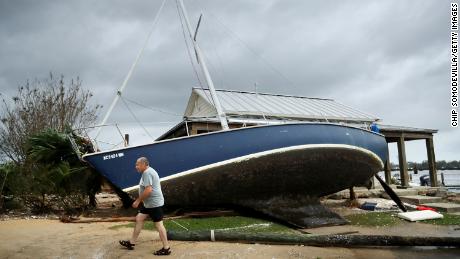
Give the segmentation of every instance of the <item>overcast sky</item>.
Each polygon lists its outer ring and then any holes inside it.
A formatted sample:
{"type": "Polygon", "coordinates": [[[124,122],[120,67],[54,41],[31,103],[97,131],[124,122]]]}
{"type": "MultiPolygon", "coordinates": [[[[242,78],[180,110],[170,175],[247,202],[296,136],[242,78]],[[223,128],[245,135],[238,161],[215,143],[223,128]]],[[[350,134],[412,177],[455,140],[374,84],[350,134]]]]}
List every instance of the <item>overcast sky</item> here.
{"type": "MultiPolygon", "coordinates": [[[[205,53],[216,87],[225,89],[253,91],[255,82],[260,92],[330,98],[377,116],[386,124],[438,129],[434,142],[437,160],[460,160],[460,129],[450,128],[450,44],[450,1],[431,0],[395,1],[350,1],[232,0],[185,0],[192,24],[196,23],[201,12],[204,16],[197,39],[205,53]]],[[[145,40],[160,4],[161,0],[127,1],[122,0],[90,1],[0,0],[0,92],[6,96],[14,96],[18,86],[24,84],[27,79],[46,78],[50,72],[63,75],[68,79],[79,76],[84,86],[95,94],[94,102],[104,105],[103,116],[145,40]]],[[[140,103],[182,115],[192,88],[199,85],[189,60],[174,0],[167,0],[166,4],[144,54],[125,90],[124,96],[140,103]]],[[[131,104],[130,106],[146,124],[152,135],[156,137],[180,121],[181,117],[153,111],[131,104]]],[[[150,140],[139,128],[121,101],[108,121],[119,123],[123,133],[129,133],[135,144],[150,140]]],[[[424,141],[407,142],[408,161],[421,161],[427,159],[424,141]]],[[[101,137],[107,141],[117,144],[121,139],[113,139],[114,130],[106,129],[101,137]]],[[[397,162],[396,145],[390,145],[390,160],[397,162]]]]}

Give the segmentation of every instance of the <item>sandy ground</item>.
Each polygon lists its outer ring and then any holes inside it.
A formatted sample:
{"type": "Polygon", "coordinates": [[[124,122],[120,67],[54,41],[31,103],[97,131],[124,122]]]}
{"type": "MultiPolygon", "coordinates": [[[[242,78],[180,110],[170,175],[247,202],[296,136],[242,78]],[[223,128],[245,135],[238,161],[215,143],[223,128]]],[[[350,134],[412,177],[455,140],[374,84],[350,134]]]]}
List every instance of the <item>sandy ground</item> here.
{"type": "MultiPolygon", "coordinates": [[[[128,228],[109,229],[108,227],[124,223],[98,223],[84,224],[62,223],[57,220],[33,219],[29,220],[21,219],[0,221],[0,258],[150,258],[154,258],[153,251],[160,248],[161,244],[157,232],[151,231],[143,231],[135,250],[130,251],[122,248],[118,245],[118,240],[126,238],[130,236],[132,229],[128,228]]],[[[167,258],[456,258],[460,258],[460,249],[453,248],[443,249],[415,247],[407,248],[332,248],[300,246],[246,244],[211,242],[171,242],[173,253],[167,258]]],[[[420,224],[415,229],[413,224],[404,228],[383,228],[373,231],[369,228],[357,227],[352,228],[362,233],[388,234],[401,233],[412,229],[411,233],[423,235],[427,233],[443,235],[449,233],[457,235],[459,231],[452,227],[443,227],[420,224]],[[416,233],[417,228],[422,230],[416,233]]],[[[309,231],[319,234],[336,233],[350,230],[349,226],[320,228],[309,231]]]]}
{"type": "MultiPolygon", "coordinates": [[[[64,223],[57,220],[41,219],[7,219],[0,222],[0,258],[133,258],[155,258],[152,252],[162,247],[157,232],[144,230],[141,234],[135,250],[127,250],[118,245],[118,240],[130,238],[132,229],[126,227],[114,229],[109,227],[127,223],[88,223],[84,224],[64,223]]],[[[316,258],[460,258],[460,248],[411,247],[407,248],[383,248],[379,247],[363,248],[322,247],[302,246],[272,245],[227,243],[217,242],[194,242],[172,241],[171,245],[173,253],[168,258],[316,258]]],[[[460,226],[437,226],[420,223],[407,223],[392,227],[376,227],[342,226],[325,227],[305,230],[313,234],[334,234],[354,231],[358,234],[377,234],[423,236],[460,236],[460,226]]],[[[123,210],[118,209],[119,202],[117,198],[112,195],[103,195],[99,197],[100,208],[86,216],[95,217],[132,216],[135,211],[123,210]]],[[[342,215],[360,213],[360,210],[351,209],[341,206],[339,201],[336,207],[331,200],[333,210],[342,215]]]]}

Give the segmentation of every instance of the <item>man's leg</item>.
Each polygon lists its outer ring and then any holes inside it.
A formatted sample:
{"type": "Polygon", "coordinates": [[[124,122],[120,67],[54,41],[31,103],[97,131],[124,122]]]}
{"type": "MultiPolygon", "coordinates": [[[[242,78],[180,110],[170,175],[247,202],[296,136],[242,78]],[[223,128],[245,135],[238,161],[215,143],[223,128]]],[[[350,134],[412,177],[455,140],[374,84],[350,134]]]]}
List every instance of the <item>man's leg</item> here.
{"type": "Polygon", "coordinates": [[[132,244],[136,244],[137,239],[144,225],[144,222],[145,220],[148,216],[148,214],[138,213],[136,217],[136,222],[135,227],[133,231],[132,237],[131,237],[130,241],[132,244]]]}
{"type": "Polygon", "coordinates": [[[163,221],[158,221],[160,222],[155,222],[155,226],[157,230],[159,233],[160,238],[163,244],[163,248],[169,248],[169,244],[167,238],[167,233],[165,228],[163,224],[163,221]]]}

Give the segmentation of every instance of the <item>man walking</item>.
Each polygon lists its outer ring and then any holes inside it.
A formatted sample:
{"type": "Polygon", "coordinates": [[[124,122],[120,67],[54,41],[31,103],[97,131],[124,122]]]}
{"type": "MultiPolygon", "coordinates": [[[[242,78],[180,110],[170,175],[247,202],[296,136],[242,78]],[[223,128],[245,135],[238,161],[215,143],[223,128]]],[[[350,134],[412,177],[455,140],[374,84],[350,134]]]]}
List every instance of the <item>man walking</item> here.
{"type": "Polygon", "coordinates": [[[153,168],[149,167],[149,160],[145,157],[140,157],[136,162],[136,170],[142,174],[139,184],[139,196],[132,205],[133,208],[139,208],[136,218],[136,222],[131,239],[129,240],[123,240],[119,241],[119,244],[131,250],[134,249],[137,239],[143,227],[145,219],[150,216],[153,221],[161,239],[163,246],[160,250],[154,252],[154,255],[169,255],[171,251],[168,243],[166,230],[163,224],[163,212],[162,207],[164,204],[164,198],[162,193],[158,173],[153,168]]]}

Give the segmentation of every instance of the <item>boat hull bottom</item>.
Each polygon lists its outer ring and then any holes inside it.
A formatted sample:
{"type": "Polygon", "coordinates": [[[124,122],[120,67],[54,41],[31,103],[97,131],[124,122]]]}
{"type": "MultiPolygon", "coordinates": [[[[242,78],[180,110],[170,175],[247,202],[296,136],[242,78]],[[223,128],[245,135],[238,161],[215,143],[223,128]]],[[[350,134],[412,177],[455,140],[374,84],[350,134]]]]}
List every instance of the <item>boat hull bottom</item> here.
{"type": "Polygon", "coordinates": [[[291,196],[319,197],[337,192],[355,186],[359,186],[365,183],[376,173],[382,169],[383,163],[376,155],[369,151],[345,145],[321,145],[315,146],[308,145],[280,150],[275,150],[201,168],[193,172],[187,173],[171,178],[162,180],[161,185],[166,202],[171,205],[209,205],[232,204],[240,205],[242,201],[255,199],[260,200],[268,200],[274,197],[291,196]]]}
{"type": "Polygon", "coordinates": [[[166,203],[168,206],[203,207],[233,205],[247,207],[300,227],[309,227],[344,224],[346,221],[320,204],[319,197],[337,192],[350,187],[362,185],[383,167],[382,161],[370,151],[346,145],[306,145],[271,151],[253,155],[202,168],[198,170],[162,180],[162,188],[166,203]]]}

